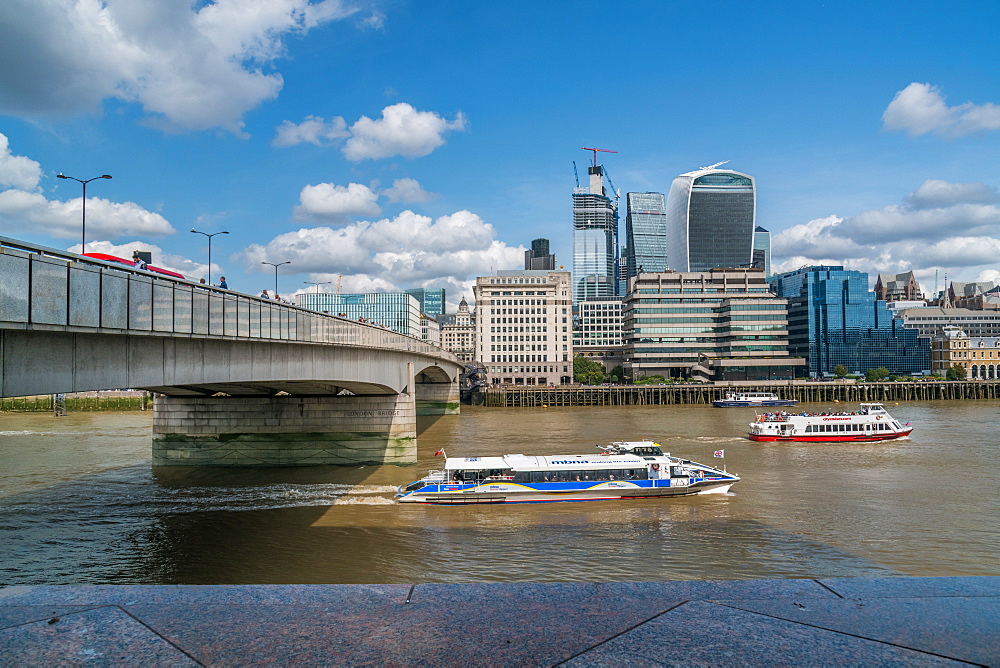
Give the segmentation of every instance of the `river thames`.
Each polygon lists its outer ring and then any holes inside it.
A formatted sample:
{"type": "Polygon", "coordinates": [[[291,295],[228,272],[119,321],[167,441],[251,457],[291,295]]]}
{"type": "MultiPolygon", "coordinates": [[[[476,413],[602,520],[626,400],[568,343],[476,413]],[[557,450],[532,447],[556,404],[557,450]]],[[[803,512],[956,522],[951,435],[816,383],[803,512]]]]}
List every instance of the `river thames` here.
{"type": "MultiPolygon", "coordinates": [[[[752,443],[744,437],[754,409],[721,409],[691,405],[517,409],[462,407],[462,415],[422,419],[419,428],[419,463],[410,467],[381,466],[256,470],[152,468],[150,464],[150,413],[78,413],[57,419],[47,414],[0,414],[0,583],[17,584],[411,583],[493,581],[600,581],[914,575],[1000,575],[1000,458],[1000,408],[995,401],[974,402],[917,402],[886,406],[895,417],[916,427],[910,438],[873,444],[752,443]],[[412,481],[443,462],[432,454],[442,447],[452,456],[593,453],[595,444],[645,437],[658,441],[670,454],[725,467],[743,477],[730,494],[660,499],[463,507],[398,505],[391,499],[397,485],[412,481]]],[[[852,410],[853,405],[804,404],[794,410],[852,410]]]]}

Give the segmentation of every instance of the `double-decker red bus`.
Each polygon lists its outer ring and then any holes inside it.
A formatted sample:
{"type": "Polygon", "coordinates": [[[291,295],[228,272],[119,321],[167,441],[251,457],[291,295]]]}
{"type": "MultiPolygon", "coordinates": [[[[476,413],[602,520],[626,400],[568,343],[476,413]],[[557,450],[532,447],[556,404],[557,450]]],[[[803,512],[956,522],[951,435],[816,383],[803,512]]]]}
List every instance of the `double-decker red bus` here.
{"type": "MultiPolygon", "coordinates": [[[[136,264],[134,261],[103,253],[84,253],[83,256],[110,262],[118,263],[135,268],[136,264]]],[[[145,270],[156,273],[176,278],[185,279],[186,277],[179,273],[150,265],[146,265],[145,270]]]]}

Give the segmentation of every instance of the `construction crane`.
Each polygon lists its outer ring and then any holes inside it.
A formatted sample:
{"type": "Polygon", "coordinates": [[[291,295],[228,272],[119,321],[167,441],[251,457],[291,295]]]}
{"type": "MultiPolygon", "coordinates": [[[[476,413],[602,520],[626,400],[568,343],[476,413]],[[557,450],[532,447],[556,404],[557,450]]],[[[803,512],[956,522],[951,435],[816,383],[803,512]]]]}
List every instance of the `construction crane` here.
{"type": "Polygon", "coordinates": [[[340,297],[341,292],[341,288],[343,275],[339,273],[338,278],[336,283],[335,294],[340,297]]]}
{"type": "Polygon", "coordinates": [[[582,150],[588,150],[593,152],[593,167],[597,167],[597,159],[596,154],[598,151],[603,152],[613,153],[617,153],[617,151],[597,148],[583,147],[582,146],[582,150]]]}
{"type": "Polygon", "coordinates": [[[578,174],[577,166],[575,161],[573,161],[574,173],[574,175],[576,183],[576,187],[579,188],[580,184],[578,174]]]}
{"type": "Polygon", "coordinates": [[[602,163],[603,171],[603,176],[607,179],[608,183],[611,188],[612,193],[614,193],[615,206],[617,210],[619,202],[620,194],[620,189],[616,189],[606,169],[602,163]]]}

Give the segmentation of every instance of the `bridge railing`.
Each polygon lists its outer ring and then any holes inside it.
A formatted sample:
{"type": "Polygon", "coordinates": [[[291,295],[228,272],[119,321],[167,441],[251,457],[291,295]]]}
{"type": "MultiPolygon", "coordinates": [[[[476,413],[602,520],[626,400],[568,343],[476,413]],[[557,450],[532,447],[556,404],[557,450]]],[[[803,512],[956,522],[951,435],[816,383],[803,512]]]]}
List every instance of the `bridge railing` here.
{"type": "Polygon", "coordinates": [[[409,351],[457,361],[457,357],[434,344],[379,327],[227,290],[23,242],[0,236],[0,328],[67,330],[89,332],[116,330],[131,334],[166,335],[333,344],[409,351]]]}

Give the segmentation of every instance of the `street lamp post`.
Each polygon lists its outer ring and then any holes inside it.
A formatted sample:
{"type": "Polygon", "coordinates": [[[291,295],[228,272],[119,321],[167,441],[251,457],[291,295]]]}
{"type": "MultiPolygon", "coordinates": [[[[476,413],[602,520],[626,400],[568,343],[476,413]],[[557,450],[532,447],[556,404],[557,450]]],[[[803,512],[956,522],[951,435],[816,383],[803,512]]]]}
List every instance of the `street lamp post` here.
{"type": "Polygon", "coordinates": [[[82,218],[81,255],[85,253],[85,241],[86,235],[85,231],[86,219],[86,187],[89,182],[99,179],[112,179],[111,175],[106,174],[86,180],[82,180],[59,173],[56,178],[74,180],[82,184],[83,193],[82,198],[82,218]]]}
{"type": "Polygon", "coordinates": [[[280,263],[275,264],[266,261],[262,261],[262,264],[266,264],[274,267],[275,273],[275,295],[278,296],[278,267],[286,264],[290,264],[292,261],[287,261],[280,263]]]}
{"type": "Polygon", "coordinates": [[[193,228],[192,227],[191,232],[201,234],[207,237],[208,241],[208,284],[211,285],[211,247],[212,237],[221,234],[228,234],[228,231],[222,231],[211,234],[199,231],[193,228]]]}
{"type": "Polygon", "coordinates": [[[315,282],[303,281],[304,284],[307,284],[316,286],[316,293],[319,294],[320,292],[319,286],[324,284],[328,284],[332,283],[332,281],[322,282],[315,282]]]}

